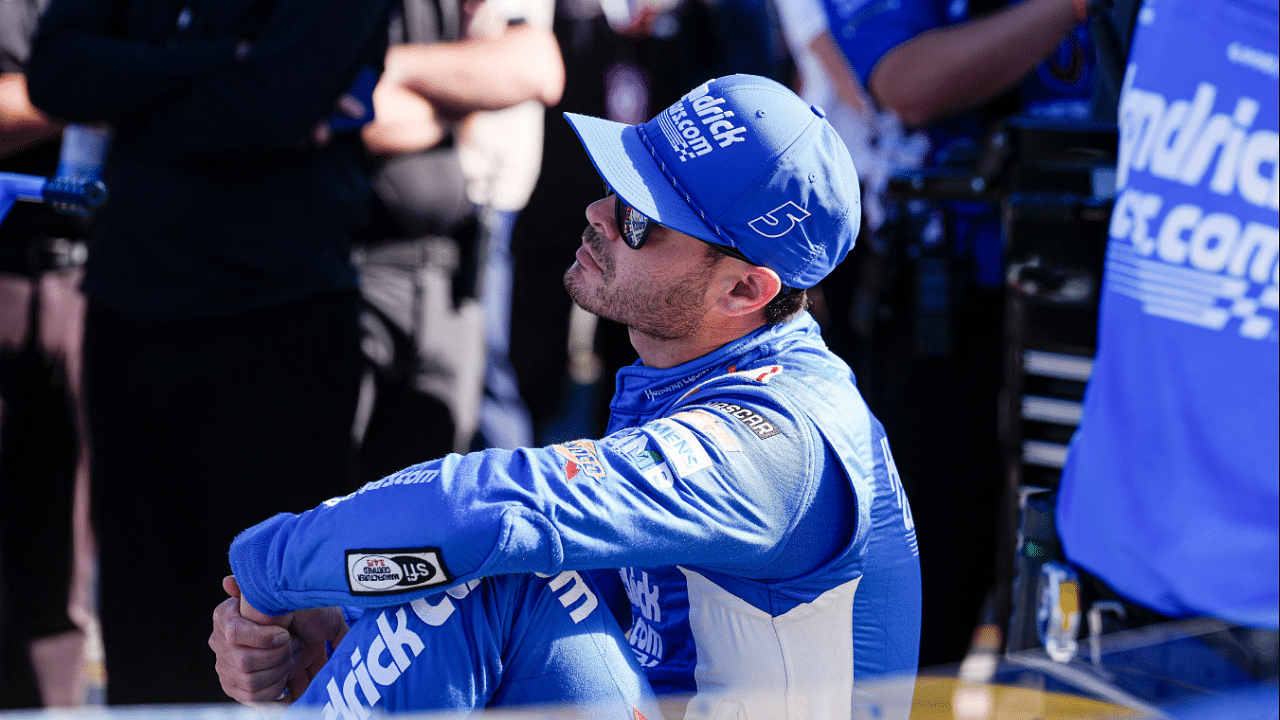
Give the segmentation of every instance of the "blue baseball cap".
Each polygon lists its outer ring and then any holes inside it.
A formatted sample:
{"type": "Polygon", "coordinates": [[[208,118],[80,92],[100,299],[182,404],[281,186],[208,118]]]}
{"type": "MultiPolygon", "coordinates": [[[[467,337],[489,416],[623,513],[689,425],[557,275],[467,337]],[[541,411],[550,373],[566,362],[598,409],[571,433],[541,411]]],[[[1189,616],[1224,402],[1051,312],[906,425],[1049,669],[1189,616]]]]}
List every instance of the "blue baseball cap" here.
{"type": "Polygon", "coordinates": [[[621,199],[660,224],[713,244],[733,247],[753,263],[774,270],[788,288],[809,288],[826,276],[852,249],[861,221],[859,182],[849,152],[819,108],[808,105],[784,85],[762,77],[741,74],[714,79],[696,88],[647,123],[631,126],[598,118],[565,113],[601,176],[621,199]]]}

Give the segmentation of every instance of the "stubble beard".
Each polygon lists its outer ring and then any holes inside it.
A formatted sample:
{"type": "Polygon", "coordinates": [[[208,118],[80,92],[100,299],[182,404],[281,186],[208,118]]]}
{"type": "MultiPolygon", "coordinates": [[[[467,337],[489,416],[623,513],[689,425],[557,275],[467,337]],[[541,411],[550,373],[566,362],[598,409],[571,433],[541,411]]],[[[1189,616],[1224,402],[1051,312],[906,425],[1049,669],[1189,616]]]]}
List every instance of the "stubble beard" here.
{"type": "Polygon", "coordinates": [[[601,281],[592,289],[582,275],[587,271],[577,262],[563,275],[566,290],[577,305],[597,316],[624,324],[632,331],[660,340],[678,340],[689,336],[699,327],[705,312],[705,300],[716,258],[710,255],[690,272],[661,287],[634,283],[617,285],[616,265],[612,256],[608,254],[608,241],[589,226],[582,236],[601,271],[601,281]]]}

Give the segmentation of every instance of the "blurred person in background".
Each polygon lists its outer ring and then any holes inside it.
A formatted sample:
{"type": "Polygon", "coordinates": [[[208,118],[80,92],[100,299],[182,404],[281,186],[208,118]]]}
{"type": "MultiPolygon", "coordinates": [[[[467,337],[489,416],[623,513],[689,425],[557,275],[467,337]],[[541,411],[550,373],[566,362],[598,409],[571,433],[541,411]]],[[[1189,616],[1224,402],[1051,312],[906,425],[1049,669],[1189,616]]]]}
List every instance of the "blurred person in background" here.
{"type": "MultiPolygon", "coordinates": [[[[871,390],[868,401],[903,448],[900,467],[905,485],[914,491],[922,545],[931,549],[923,564],[925,618],[921,662],[926,665],[958,661],[964,654],[988,592],[996,582],[998,532],[1004,485],[998,436],[997,401],[1000,380],[1004,272],[998,206],[985,202],[908,200],[886,207],[886,224],[872,245],[881,256],[902,255],[901,272],[880,273],[878,296],[865,300],[854,364],[871,390]]],[[[905,0],[895,3],[824,0],[832,33],[877,109],[893,112],[907,130],[925,130],[931,143],[924,165],[970,167],[976,162],[984,136],[993,122],[1016,115],[1086,121],[1092,117],[1094,56],[1086,24],[1086,0],[905,0]]]]}
{"type": "Polygon", "coordinates": [[[868,301],[885,281],[887,269],[881,259],[882,244],[876,234],[886,221],[886,204],[897,202],[885,196],[889,179],[898,172],[919,167],[930,146],[924,132],[905,132],[894,111],[874,104],[832,34],[825,8],[821,0],[772,0],[795,68],[794,83],[797,91],[806,101],[824,108],[831,123],[848,146],[858,169],[862,192],[864,223],[861,231],[867,240],[856,245],[847,262],[841,264],[821,283],[819,296],[813,300],[828,346],[860,373],[869,370],[865,357],[867,348],[852,336],[857,332],[866,335],[868,301]]]}
{"type": "Polygon", "coordinates": [[[351,436],[359,379],[359,306],[351,249],[365,222],[369,200],[368,170],[359,133],[338,123],[335,107],[363,70],[376,76],[386,51],[390,1],[292,0],[202,4],[145,0],[53,0],[42,17],[26,72],[32,104],[59,120],[110,124],[115,134],[104,172],[111,200],[98,216],[82,289],[88,298],[84,346],[85,391],[91,449],[91,500],[99,547],[99,607],[106,657],[108,703],[217,702],[222,696],[203,629],[226,567],[225,545],[247,522],[283,508],[303,508],[353,488],[355,455],[351,436]],[[153,618],[167,617],[171,626],[158,633],[153,618]]]}
{"type": "MultiPolygon", "coordinates": [[[[80,348],[85,300],[77,288],[85,255],[86,220],[58,214],[43,204],[16,202],[0,222],[0,708],[83,705],[87,692],[84,684],[86,629],[91,620],[92,539],[87,520],[88,457],[80,415],[80,348]],[[39,559],[38,575],[31,570],[34,557],[39,559]]],[[[30,105],[27,94],[25,68],[38,17],[48,0],[5,0],[0,3],[0,171],[52,178],[58,167],[61,126],[30,105]]]]}
{"type": "MultiPolygon", "coordinates": [[[[565,267],[572,263],[581,226],[581,209],[597,198],[600,190],[572,129],[562,120],[562,111],[606,117],[607,71],[616,61],[620,39],[610,26],[595,0],[556,0],[552,28],[564,59],[565,83],[561,102],[544,113],[543,152],[538,177],[528,203],[513,223],[511,241],[512,278],[509,355],[522,401],[529,414],[534,445],[556,441],[560,419],[571,418],[581,429],[603,427],[596,408],[566,403],[574,389],[588,389],[605,373],[589,366],[577,387],[570,379],[569,337],[572,302],[559,279],[565,267]]],[[[587,358],[594,357],[594,331],[586,342],[587,358]]]]}
{"type": "Polygon", "coordinates": [[[502,65],[507,72],[520,72],[529,84],[524,101],[501,109],[471,113],[461,128],[460,157],[468,183],[468,198],[481,209],[483,263],[480,293],[486,316],[486,361],[485,391],[480,410],[480,446],[514,448],[534,444],[532,420],[521,394],[510,356],[513,268],[511,236],[520,212],[526,207],[537,181],[543,158],[544,119],[548,109],[559,104],[565,89],[565,66],[552,28],[555,0],[485,0],[493,20],[471,23],[473,37],[500,37],[510,32],[522,35],[528,45],[515,61],[502,65]]]}
{"type": "MultiPolygon", "coordinates": [[[[502,323],[502,318],[487,317],[481,302],[491,302],[495,312],[502,307],[504,230],[513,218],[498,211],[498,204],[514,212],[532,183],[541,150],[539,127],[543,107],[557,102],[563,87],[563,68],[554,37],[538,18],[528,23],[520,7],[499,1],[407,0],[393,21],[385,71],[373,93],[374,118],[361,132],[373,160],[374,213],[356,258],[363,296],[366,364],[355,434],[360,443],[360,478],[369,482],[428,455],[467,450],[476,442],[486,378],[486,326],[502,323]]],[[[495,424],[523,438],[529,434],[512,378],[493,374],[507,411],[495,424]]],[[[501,365],[507,355],[501,346],[494,361],[501,365]]]]}

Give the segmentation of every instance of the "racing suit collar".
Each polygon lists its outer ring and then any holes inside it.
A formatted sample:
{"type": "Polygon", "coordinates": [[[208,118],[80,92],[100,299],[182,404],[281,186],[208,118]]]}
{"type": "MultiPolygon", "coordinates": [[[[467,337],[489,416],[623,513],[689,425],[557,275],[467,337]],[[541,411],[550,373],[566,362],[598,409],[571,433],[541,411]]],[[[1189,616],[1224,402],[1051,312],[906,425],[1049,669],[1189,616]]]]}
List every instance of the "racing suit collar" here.
{"type": "Polygon", "coordinates": [[[808,313],[801,313],[797,318],[779,325],[767,325],[710,353],[683,364],[664,369],[645,366],[639,362],[621,369],[616,376],[615,394],[610,410],[617,413],[621,407],[632,413],[647,416],[657,409],[675,402],[700,383],[713,377],[749,367],[761,359],[775,355],[782,349],[798,342],[815,342],[821,346],[820,329],[808,313]]]}

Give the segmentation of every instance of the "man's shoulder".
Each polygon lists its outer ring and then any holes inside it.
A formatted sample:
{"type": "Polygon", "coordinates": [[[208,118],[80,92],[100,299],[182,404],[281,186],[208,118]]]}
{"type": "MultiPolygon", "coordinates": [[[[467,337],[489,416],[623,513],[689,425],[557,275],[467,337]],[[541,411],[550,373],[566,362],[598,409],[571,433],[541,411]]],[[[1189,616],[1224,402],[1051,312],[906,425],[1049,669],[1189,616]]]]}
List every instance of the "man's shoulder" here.
{"type": "Polygon", "coordinates": [[[783,353],[767,357],[758,362],[704,379],[687,393],[672,409],[675,415],[693,408],[708,410],[750,424],[753,429],[771,437],[781,429],[818,426],[832,432],[839,426],[863,427],[870,418],[870,412],[857,390],[851,370],[835,357],[826,358],[805,353],[783,353]]]}
{"type": "Polygon", "coordinates": [[[720,371],[701,376],[681,400],[692,399],[695,394],[731,394],[744,393],[761,398],[763,402],[792,400],[802,405],[815,396],[825,396],[834,400],[847,402],[857,395],[856,383],[852,370],[846,362],[827,348],[816,325],[811,321],[797,320],[770,328],[740,349],[741,359],[726,366],[720,371]]]}

